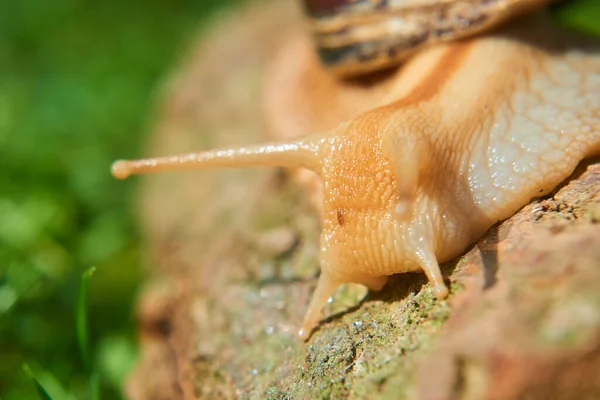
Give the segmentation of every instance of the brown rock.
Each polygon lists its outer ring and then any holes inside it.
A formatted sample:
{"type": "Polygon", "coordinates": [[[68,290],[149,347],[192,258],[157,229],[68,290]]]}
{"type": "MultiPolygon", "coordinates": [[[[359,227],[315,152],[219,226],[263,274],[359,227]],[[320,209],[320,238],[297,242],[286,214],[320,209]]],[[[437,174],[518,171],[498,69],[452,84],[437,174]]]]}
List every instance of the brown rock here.
{"type": "MultiPolygon", "coordinates": [[[[435,301],[422,274],[406,274],[393,277],[383,293],[369,294],[361,287],[349,286],[337,293],[324,322],[307,345],[295,337],[316,282],[319,223],[306,194],[280,171],[255,169],[162,174],[144,180],[141,215],[152,265],[152,278],[139,304],[142,351],[138,367],[129,380],[127,392],[131,399],[254,398],[422,398],[427,399],[600,398],[600,230],[600,164],[588,163],[552,197],[535,200],[512,218],[495,228],[464,256],[444,266],[452,284],[450,301],[435,301]]],[[[251,6],[214,24],[213,33],[201,41],[164,94],[164,103],[147,155],[158,155],[259,141],[265,138],[260,109],[261,75],[267,60],[300,23],[289,0],[251,6]]]]}

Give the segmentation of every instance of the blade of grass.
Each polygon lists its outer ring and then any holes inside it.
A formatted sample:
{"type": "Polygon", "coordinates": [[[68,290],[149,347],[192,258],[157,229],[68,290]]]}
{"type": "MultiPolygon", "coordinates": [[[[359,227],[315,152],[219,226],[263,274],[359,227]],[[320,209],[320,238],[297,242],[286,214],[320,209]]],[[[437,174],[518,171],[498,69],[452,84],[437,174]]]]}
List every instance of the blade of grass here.
{"type": "Polygon", "coordinates": [[[37,379],[30,368],[25,362],[22,366],[22,368],[24,371],[29,377],[32,380],[41,399],[46,400],[52,400],[52,398],[41,384],[37,379]]]}
{"type": "Polygon", "coordinates": [[[81,355],[84,366],[88,375],[89,394],[91,400],[98,400],[100,391],[99,376],[95,370],[91,359],[88,326],[88,307],[89,288],[91,277],[97,268],[91,266],[82,275],[80,283],[79,294],[77,304],[77,337],[81,355]]]}
{"type": "Polygon", "coordinates": [[[99,400],[100,398],[100,382],[99,375],[97,372],[93,371],[90,376],[89,379],[89,383],[90,399],[93,400],[99,400]]]}
{"type": "Polygon", "coordinates": [[[89,285],[92,274],[95,272],[96,268],[92,266],[83,273],[80,283],[79,294],[77,304],[77,336],[79,348],[83,363],[88,372],[91,370],[91,365],[89,345],[88,322],[87,309],[89,290],[89,285]]]}

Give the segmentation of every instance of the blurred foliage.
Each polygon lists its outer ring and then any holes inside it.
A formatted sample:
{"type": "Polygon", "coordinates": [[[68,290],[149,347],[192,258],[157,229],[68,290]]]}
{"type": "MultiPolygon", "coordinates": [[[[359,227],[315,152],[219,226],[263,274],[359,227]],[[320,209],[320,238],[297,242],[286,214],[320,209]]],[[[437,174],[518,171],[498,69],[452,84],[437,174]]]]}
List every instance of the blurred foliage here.
{"type": "MultiPolygon", "coordinates": [[[[37,399],[39,388],[31,381],[31,376],[56,399],[86,398],[87,383],[86,369],[79,356],[75,325],[78,283],[82,272],[91,264],[98,267],[90,288],[89,308],[91,353],[100,374],[103,398],[120,398],[123,381],[135,361],[136,353],[133,306],[140,275],[139,233],[134,222],[135,181],[117,182],[109,174],[110,163],[116,158],[136,156],[145,131],[151,126],[156,91],[196,28],[219,8],[231,6],[237,0],[147,0],[87,2],[83,0],[0,0],[0,399],[37,399]],[[21,367],[27,361],[28,375],[21,367]]],[[[600,1],[581,0],[554,11],[562,22],[590,33],[600,33],[600,1]]]]}
{"type": "Polygon", "coordinates": [[[600,37],[600,0],[578,0],[562,4],[554,9],[554,14],[559,22],[563,25],[590,35],[600,37]]]}
{"type": "Polygon", "coordinates": [[[89,311],[92,352],[101,378],[103,398],[119,399],[121,386],[136,357],[133,304],[140,275],[139,235],[134,222],[135,181],[118,182],[109,175],[110,164],[116,158],[137,156],[143,133],[150,127],[156,90],[199,24],[218,9],[231,5],[235,1],[209,0],[88,1],[80,0],[0,0],[0,399],[38,399],[36,388],[20,366],[26,361],[38,380],[55,399],[68,397],[87,398],[86,372],[79,355],[75,326],[78,284],[82,271],[92,264],[98,267],[90,288],[89,311]]]}

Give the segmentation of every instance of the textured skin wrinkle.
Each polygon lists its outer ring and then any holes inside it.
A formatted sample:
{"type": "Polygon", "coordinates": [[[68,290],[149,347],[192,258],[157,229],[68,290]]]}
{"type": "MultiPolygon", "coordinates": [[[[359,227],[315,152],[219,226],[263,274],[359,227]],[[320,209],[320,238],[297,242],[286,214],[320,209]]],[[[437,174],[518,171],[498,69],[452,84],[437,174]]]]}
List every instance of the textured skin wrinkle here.
{"type": "MultiPolygon", "coordinates": [[[[590,145],[597,137],[598,121],[598,97],[586,97],[584,91],[591,93],[595,87],[576,88],[576,96],[586,100],[577,102],[571,96],[560,93],[563,83],[554,78],[558,70],[562,71],[563,80],[573,84],[583,81],[585,76],[598,75],[599,70],[581,68],[585,63],[572,62],[578,59],[585,62],[585,54],[573,54],[570,60],[564,60],[556,56],[550,61],[533,63],[533,68],[523,72],[522,84],[518,85],[511,100],[497,105],[495,120],[507,120],[506,126],[502,125],[497,129],[492,129],[490,135],[480,137],[486,143],[479,145],[488,149],[487,170],[492,184],[479,190],[472,188],[479,204],[496,214],[510,214],[522,206],[537,189],[537,194],[550,192],[565,176],[565,170],[572,171],[580,160],[593,152],[590,145]],[[586,133],[585,125],[595,126],[586,133]],[[531,174],[536,169],[539,174],[531,174]]],[[[475,169],[479,168],[483,160],[471,159],[475,169]]],[[[567,93],[573,88],[566,88],[567,93]]]]}

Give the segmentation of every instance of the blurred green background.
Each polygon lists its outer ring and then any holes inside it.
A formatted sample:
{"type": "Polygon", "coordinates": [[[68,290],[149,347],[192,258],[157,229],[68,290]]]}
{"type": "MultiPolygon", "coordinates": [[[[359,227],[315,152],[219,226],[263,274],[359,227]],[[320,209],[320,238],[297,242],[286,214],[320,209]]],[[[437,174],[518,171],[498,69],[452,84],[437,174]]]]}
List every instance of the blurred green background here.
{"type": "MultiPolygon", "coordinates": [[[[135,361],[137,353],[133,309],[140,279],[140,236],[134,220],[135,181],[118,182],[109,175],[109,164],[116,158],[138,156],[144,133],[149,130],[160,86],[200,26],[217,10],[233,6],[242,0],[167,0],[86,2],[82,0],[0,0],[0,399],[38,399],[34,385],[20,367],[26,361],[54,398],[88,398],[87,379],[76,342],[75,311],[80,275],[87,267],[94,265],[98,268],[91,281],[89,309],[92,351],[101,382],[102,398],[120,399],[122,383],[135,361]]],[[[555,12],[558,18],[570,25],[600,35],[600,0],[583,0],[555,12]]]]}
{"type": "Polygon", "coordinates": [[[86,378],[75,338],[75,311],[80,275],[87,267],[94,265],[98,268],[91,281],[89,310],[91,342],[101,380],[103,398],[119,399],[121,386],[136,357],[133,304],[141,278],[139,233],[136,229],[134,208],[136,181],[118,182],[111,177],[109,169],[113,159],[140,155],[138,148],[150,127],[160,85],[204,21],[217,11],[233,5],[237,1],[207,0],[86,1],[82,0],[0,0],[0,399],[38,399],[33,384],[20,367],[26,361],[55,400],[71,395],[87,399],[86,378]]]}

